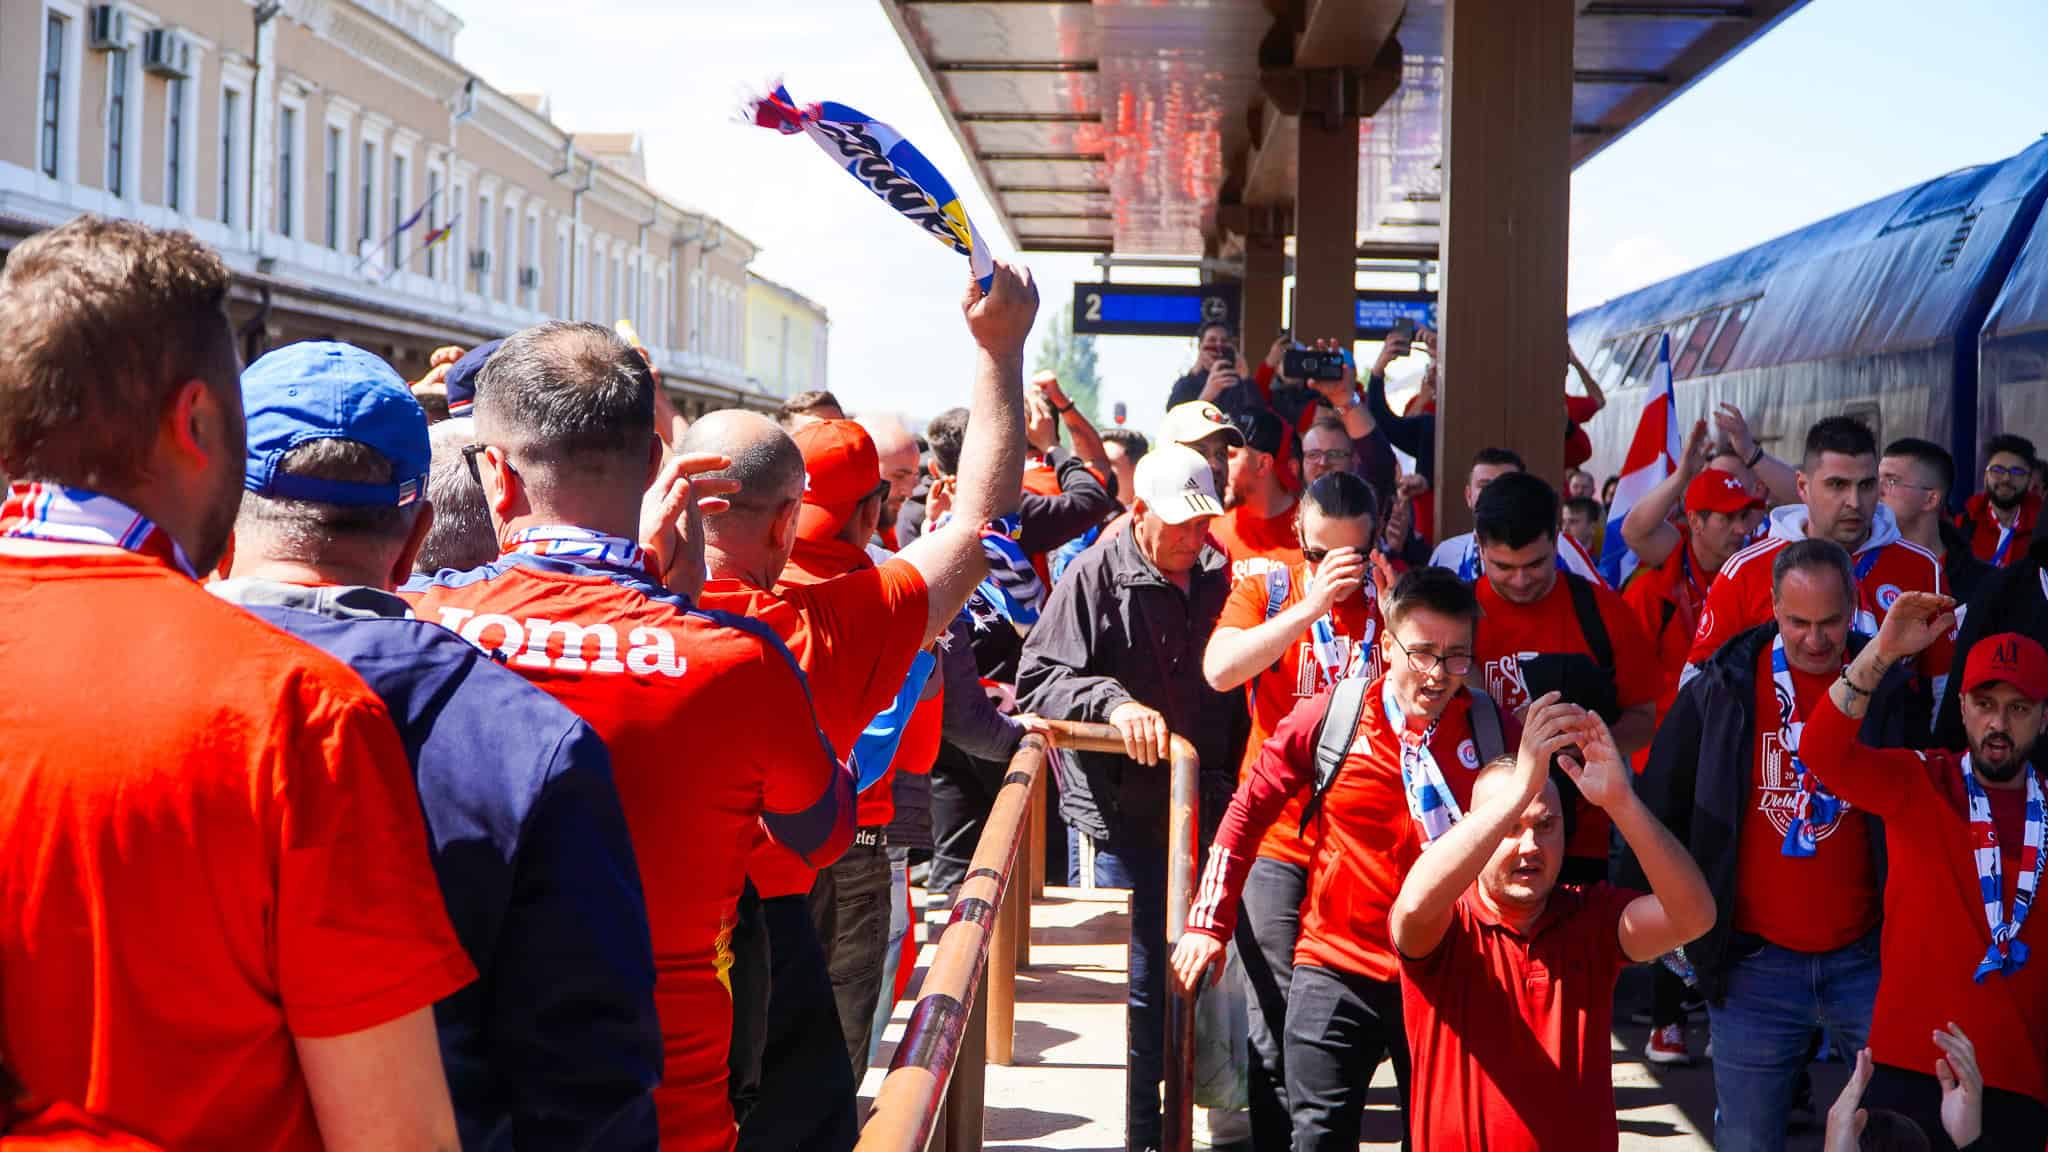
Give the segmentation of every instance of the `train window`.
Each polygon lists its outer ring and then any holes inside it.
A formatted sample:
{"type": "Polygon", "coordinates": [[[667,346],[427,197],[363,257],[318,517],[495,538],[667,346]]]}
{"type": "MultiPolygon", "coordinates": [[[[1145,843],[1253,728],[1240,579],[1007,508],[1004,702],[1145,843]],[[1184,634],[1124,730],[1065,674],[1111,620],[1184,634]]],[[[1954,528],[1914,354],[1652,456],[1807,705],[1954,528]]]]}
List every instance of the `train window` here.
{"type": "Polygon", "coordinates": [[[1693,375],[1701,357],[1705,352],[1713,335],[1717,329],[1724,310],[1715,310],[1698,317],[1694,323],[1673,366],[1673,379],[1686,379],[1693,375]]]}
{"type": "Polygon", "coordinates": [[[1604,367],[1594,373],[1604,388],[1611,389],[1619,388],[1621,384],[1620,377],[1634,353],[1639,334],[1629,333],[1615,339],[1612,358],[1604,367]]]}
{"type": "Polygon", "coordinates": [[[1591,362],[1588,366],[1588,370],[1597,380],[1611,359],[1614,351],[1615,341],[1610,339],[1601,343],[1598,347],[1591,362]]]}
{"type": "Polygon", "coordinates": [[[1653,330],[1645,334],[1623,380],[1623,387],[1632,387],[1648,375],[1655,358],[1660,334],[1660,330],[1653,330]]]}
{"type": "Polygon", "coordinates": [[[1731,308],[1708,352],[1701,373],[1707,375],[1719,374],[1727,364],[1746,324],[1755,302],[1751,300],[1731,308]]]}

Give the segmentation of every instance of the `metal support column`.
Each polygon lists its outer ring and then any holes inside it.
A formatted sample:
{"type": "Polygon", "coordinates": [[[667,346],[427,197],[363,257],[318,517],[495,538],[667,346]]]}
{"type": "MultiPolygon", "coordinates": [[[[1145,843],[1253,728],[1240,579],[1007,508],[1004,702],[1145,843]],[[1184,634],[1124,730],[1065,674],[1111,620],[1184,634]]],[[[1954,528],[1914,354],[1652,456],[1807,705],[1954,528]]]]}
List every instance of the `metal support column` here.
{"type": "MultiPolygon", "coordinates": [[[[1355,335],[1355,276],[1358,209],[1359,155],[1358,72],[1329,67],[1303,73],[1303,105],[1297,124],[1297,173],[1295,198],[1296,272],[1293,331],[1299,342],[1333,337],[1348,347],[1355,335]]],[[[1262,355],[1264,350],[1247,336],[1246,357],[1262,355]]]]}
{"type": "Polygon", "coordinates": [[[1565,314],[1575,0],[1448,0],[1445,7],[1444,204],[1440,373],[1435,486],[1439,535],[1468,530],[1471,516],[1462,499],[1465,469],[1478,449],[1494,445],[1519,451],[1531,472],[1560,484],[1564,433],[1565,314]]]}

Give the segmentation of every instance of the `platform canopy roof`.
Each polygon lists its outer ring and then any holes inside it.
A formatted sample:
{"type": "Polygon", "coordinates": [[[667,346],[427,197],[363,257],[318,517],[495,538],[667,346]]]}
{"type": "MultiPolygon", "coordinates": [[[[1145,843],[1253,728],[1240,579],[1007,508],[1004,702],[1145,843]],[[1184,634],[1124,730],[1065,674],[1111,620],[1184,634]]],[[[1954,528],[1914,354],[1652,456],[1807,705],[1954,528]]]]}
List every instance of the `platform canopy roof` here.
{"type": "MultiPolygon", "coordinates": [[[[1358,240],[1361,256],[1432,256],[1440,229],[1445,0],[880,0],[945,115],[1007,232],[1021,249],[1177,256],[1232,255],[1252,221],[1285,222],[1295,184],[1293,109],[1300,109],[1301,71],[1341,67],[1361,70],[1366,88],[1393,91],[1361,125],[1358,240]]],[[[1577,0],[1572,152],[1574,165],[1598,153],[1806,0],[1707,3],[1672,0],[1577,0]]]]}

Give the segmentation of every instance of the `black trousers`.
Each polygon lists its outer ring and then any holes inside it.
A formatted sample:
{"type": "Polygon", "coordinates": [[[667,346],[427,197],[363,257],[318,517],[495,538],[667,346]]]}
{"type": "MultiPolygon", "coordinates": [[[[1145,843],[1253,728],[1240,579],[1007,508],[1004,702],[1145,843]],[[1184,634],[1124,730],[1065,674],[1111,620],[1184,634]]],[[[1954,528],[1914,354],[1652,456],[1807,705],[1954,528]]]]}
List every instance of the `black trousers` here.
{"type": "Polygon", "coordinates": [[[1355,1152],[1361,1140],[1361,1124],[1370,1082],[1383,1056],[1393,1060],[1402,1115],[1402,1147],[1409,1148],[1409,1055],[1403,1027],[1400,984],[1303,964],[1294,969],[1288,1001],[1284,1052],[1286,1091],[1292,1112],[1294,1152],[1355,1152]]]}
{"type": "Polygon", "coordinates": [[[871,1031],[881,984],[890,923],[891,872],[886,839],[879,828],[860,828],[853,843],[839,859],[818,874],[810,895],[810,909],[818,939],[824,943],[833,1001],[854,1082],[857,1086],[866,1072],[871,1031]]]}
{"type": "MultiPolygon", "coordinates": [[[[1940,1123],[1941,1089],[1936,1076],[1880,1063],[1876,1064],[1863,1101],[1865,1108],[1893,1110],[1914,1120],[1926,1135],[1933,1152],[1957,1152],[1940,1123]]],[[[1969,1152],[2039,1152],[2048,1136],[2048,1106],[2022,1094],[1985,1086],[1981,1134],[1968,1148],[1969,1152]]]]}
{"type": "Polygon", "coordinates": [[[953,896],[964,880],[1008,765],[975,758],[947,742],[941,744],[930,775],[930,806],[933,846],[929,891],[953,896]]]}
{"type": "Polygon", "coordinates": [[[729,1098],[737,1124],[744,1121],[757,1099],[766,1034],[772,963],[760,898],[750,879],[744,885],[731,938],[733,961],[728,976],[733,1003],[733,1028],[728,1058],[729,1098]]]}
{"type": "Polygon", "coordinates": [[[1295,947],[1299,933],[1300,907],[1307,891],[1306,869],[1296,865],[1262,857],[1253,862],[1244,885],[1241,913],[1235,937],[1250,1002],[1248,1089],[1254,1149],[1283,1149],[1291,1143],[1292,1123],[1285,1086],[1284,1037],[1295,947]]]}
{"type": "Polygon", "coordinates": [[[856,1087],[840,1030],[825,955],[819,944],[805,894],[762,899],[761,905],[771,956],[771,982],[759,1092],[754,1106],[738,1131],[738,1148],[746,1152],[848,1152],[857,1141],[856,1087]]]}

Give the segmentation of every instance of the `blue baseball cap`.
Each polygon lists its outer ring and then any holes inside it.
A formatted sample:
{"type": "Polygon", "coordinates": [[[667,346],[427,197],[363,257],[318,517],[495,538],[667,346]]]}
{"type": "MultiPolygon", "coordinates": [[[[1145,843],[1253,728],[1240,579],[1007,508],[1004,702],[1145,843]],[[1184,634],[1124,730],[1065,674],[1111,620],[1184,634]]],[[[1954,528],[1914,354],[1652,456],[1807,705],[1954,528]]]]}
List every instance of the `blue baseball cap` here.
{"type": "Polygon", "coordinates": [[[474,402],[477,378],[485,364],[502,343],[501,339],[488,341],[471,349],[450,367],[444,377],[448,410],[451,417],[469,416],[474,402]]]}
{"type": "Polygon", "coordinates": [[[260,496],[354,506],[406,506],[422,497],[431,459],[426,415],[404,381],[383,359],[351,345],[334,342],[301,342],[268,353],[247,368],[241,378],[248,442],[244,488],[260,496]],[[318,439],[346,439],[370,446],[392,462],[394,483],[371,485],[284,474],[280,469],[285,456],[296,447],[318,439]]]}

